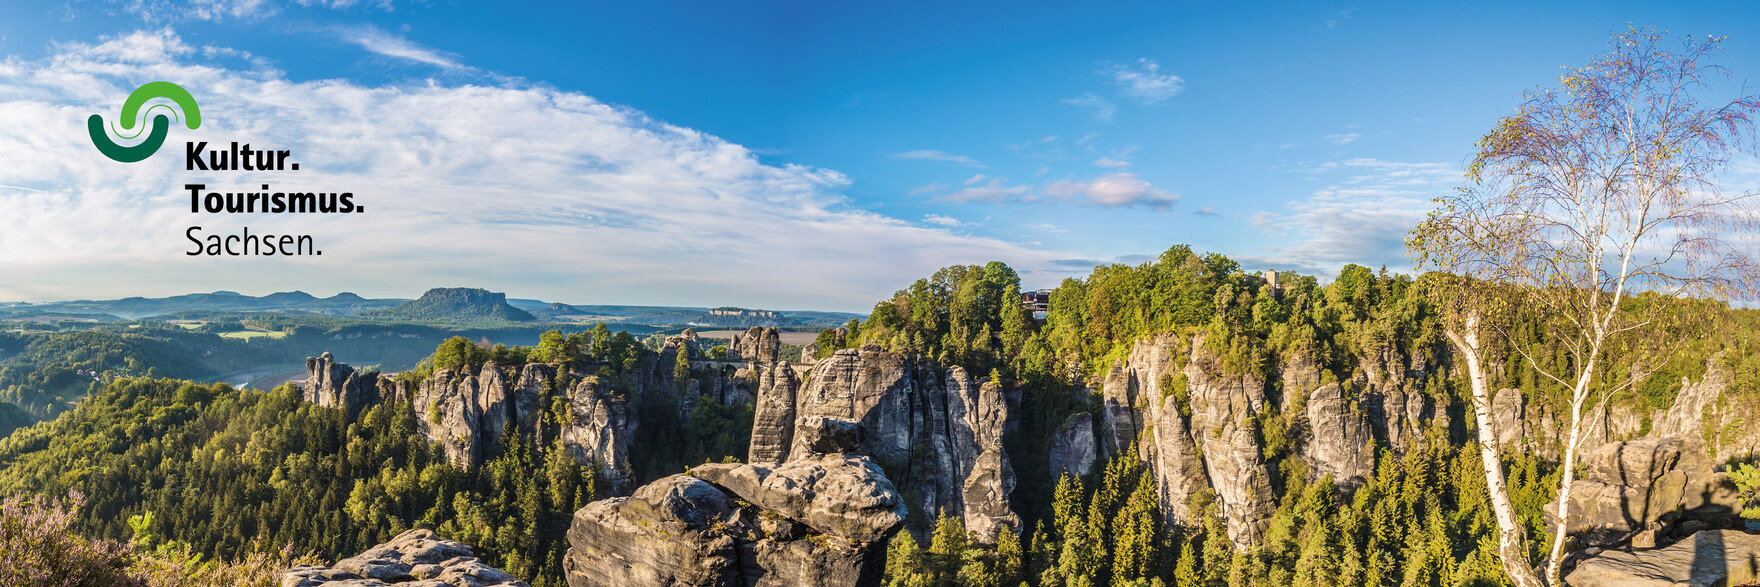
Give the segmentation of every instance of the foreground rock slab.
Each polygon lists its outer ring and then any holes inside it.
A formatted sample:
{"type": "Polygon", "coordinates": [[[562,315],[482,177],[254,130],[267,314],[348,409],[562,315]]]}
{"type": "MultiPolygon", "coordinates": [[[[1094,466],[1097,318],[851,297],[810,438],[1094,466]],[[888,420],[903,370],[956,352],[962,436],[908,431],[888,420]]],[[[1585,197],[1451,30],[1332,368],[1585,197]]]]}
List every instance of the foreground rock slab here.
{"type": "Polygon", "coordinates": [[[404,532],[386,543],[378,545],[356,556],[338,562],[332,567],[300,565],[283,574],[280,581],[281,587],[374,587],[390,585],[405,587],[530,587],[526,583],[501,570],[490,567],[478,561],[470,547],[440,537],[430,530],[415,529],[404,532]]]}
{"type": "Polygon", "coordinates": [[[568,536],[570,550],[563,564],[570,587],[633,586],[761,586],[808,585],[826,587],[878,585],[885,565],[884,543],[903,526],[904,502],[882,471],[865,457],[832,454],[786,463],[700,465],[688,475],[669,476],[637,489],[630,497],[596,501],[576,512],[568,536]]]}
{"type": "Polygon", "coordinates": [[[1711,587],[1749,585],[1760,581],[1760,535],[1752,535],[1734,530],[1705,530],[1666,548],[1629,551],[1607,551],[1583,561],[1566,578],[1566,583],[1574,587],[1621,587],[1676,586],[1711,587]]]}

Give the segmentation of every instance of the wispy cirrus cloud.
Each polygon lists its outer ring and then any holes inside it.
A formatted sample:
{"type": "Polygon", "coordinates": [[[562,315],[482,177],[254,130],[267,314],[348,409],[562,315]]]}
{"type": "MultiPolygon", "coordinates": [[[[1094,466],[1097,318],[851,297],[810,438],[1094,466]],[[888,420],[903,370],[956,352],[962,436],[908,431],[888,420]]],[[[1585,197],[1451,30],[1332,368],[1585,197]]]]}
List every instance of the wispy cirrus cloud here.
{"type": "Polygon", "coordinates": [[[340,39],[375,54],[396,59],[431,65],[445,69],[456,70],[465,68],[458,55],[429,47],[370,25],[337,27],[333,30],[340,39]]]}
{"type": "Polygon", "coordinates": [[[1409,263],[1403,244],[1407,233],[1433,207],[1432,200],[1452,188],[1459,179],[1459,169],[1444,163],[1390,161],[1371,158],[1356,158],[1305,166],[1305,171],[1328,183],[1305,198],[1289,202],[1285,213],[1259,212],[1249,218],[1253,224],[1266,231],[1280,245],[1260,248],[1254,253],[1237,256],[1258,266],[1299,270],[1323,276],[1331,274],[1347,263],[1405,268],[1409,263]]]}
{"type": "Polygon", "coordinates": [[[1107,123],[1113,122],[1117,111],[1117,106],[1111,102],[1091,92],[1085,92],[1079,97],[1063,99],[1062,102],[1090,112],[1098,122],[1107,123]]]}
{"type": "Polygon", "coordinates": [[[1165,212],[1179,201],[1178,194],[1155,186],[1131,172],[1114,172],[1087,179],[1055,181],[1042,186],[1031,184],[1011,184],[1006,178],[994,178],[980,185],[970,185],[936,199],[948,203],[1029,204],[1064,203],[1083,206],[1110,207],[1144,207],[1165,212]]]}
{"type": "Polygon", "coordinates": [[[937,150],[913,150],[891,155],[892,159],[937,161],[957,164],[974,167],[984,167],[985,165],[971,157],[937,150]]]}
{"type": "Polygon", "coordinates": [[[1177,96],[1183,89],[1184,80],[1179,76],[1168,73],[1162,73],[1160,64],[1154,59],[1140,58],[1132,63],[1102,63],[1098,73],[1119,89],[1122,94],[1141,104],[1152,105],[1177,96]]]}

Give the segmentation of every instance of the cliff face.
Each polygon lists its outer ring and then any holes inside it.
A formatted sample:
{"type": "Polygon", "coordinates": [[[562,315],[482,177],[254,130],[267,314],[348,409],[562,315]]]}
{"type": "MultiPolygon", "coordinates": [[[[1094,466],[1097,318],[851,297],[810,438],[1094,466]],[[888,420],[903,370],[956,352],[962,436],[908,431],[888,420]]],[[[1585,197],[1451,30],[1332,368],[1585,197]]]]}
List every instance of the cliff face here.
{"type": "MultiPolygon", "coordinates": [[[[1279,411],[1300,433],[1291,436],[1303,440],[1292,448],[1296,458],[1307,460],[1312,479],[1328,475],[1347,489],[1361,484],[1373,470],[1375,444],[1400,451],[1421,445],[1424,426],[1448,424],[1442,409],[1414,386],[1422,380],[1422,361],[1402,360],[1391,352],[1363,359],[1350,393],[1339,383],[1320,384],[1322,375],[1311,359],[1300,355],[1281,357],[1274,382],[1250,375],[1228,373],[1200,337],[1161,335],[1137,340],[1125,360],[1115,363],[1099,381],[1104,415],[1097,440],[1113,455],[1136,443],[1137,456],[1149,464],[1168,522],[1198,525],[1192,499],[1206,490],[1214,491],[1232,541],[1242,547],[1259,541],[1276,506],[1258,415],[1279,411]]],[[[1059,439],[1054,446],[1081,446],[1087,439],[1059,439]]],[[[1059,434],[1080,434],[1084,427],[1067,425],[1059,434]]]]}
{"type": "MultiPolygon", "coordinates": [[[[758,366],[760,377],[751,453],[753,462],[789,462],[817,457],[823,449],[813,444],[819,433],[805,433],[806,421],[822,427],[826,420],[849,421],[859,432],[859,453],[868,455],[894,474],[901,491],[915,500],[910,505],[931,520],[939,511],[964,516],[968,530],[989,541],[1001,530],[1018,531],[1020,520],[1009,508],[1009,497],[1015,486],[1014,472],[1001,445],[1010,410],[1002,388],[994,382],[972,378],[958,366],[942,372],[930,364],[900,354],[871,348],[842,350],[814,364],[804,382],[797,383],[789,365],[758,366]]],[[[928,522],[912,528],[913,532],[926,532],[928,522]]]]}
{"type": "Polygon", "coordinates": [[[326,354],[307,361],[308,376],[302,393],[306,400],[319,405],[348,408],[351,419],[364,407],[391,401],[408,401],[418,416],[417,431],[441,449],[448,463],[468,469],[476,467],[500,448],[497,444],[505,432],[512,429],[541,450],[559,448],[581,463],[595,466],[601,478],[610,482],[612,491],[625,491],[630,483],[629,443],[637,424],[633,411],[624,400],[601,390],[596,377],[559,373],[554,365],[501,366],[490,363],[473,372],[442,369],[411,387],[373,373],[359,373],[326,354]],[[540,416],[557,399],[566,403],[568,417],[547,435],[540,416]],[[561,376],[574,384],[556,391],[548,384],[561,376]]]}

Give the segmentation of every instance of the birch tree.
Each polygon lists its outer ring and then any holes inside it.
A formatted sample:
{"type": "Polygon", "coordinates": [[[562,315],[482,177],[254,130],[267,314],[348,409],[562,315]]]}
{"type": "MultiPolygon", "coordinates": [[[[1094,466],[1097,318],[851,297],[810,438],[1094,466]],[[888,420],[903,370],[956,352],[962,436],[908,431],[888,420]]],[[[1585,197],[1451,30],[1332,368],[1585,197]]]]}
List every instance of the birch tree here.
{"type": "Polygon", "coordinates": [[[1465,362],[1505,570],[1518,586],[1558,585],[1571,515],[1570,500],[1586,410],[1641,381],[1660,360],[1613,370],[1601,364],[1615,345],[1641,346],[1667,339],[1654,333],[1674,305],[1692,298],[1730,299],[1755,292],[1754,258],[1760,221],[1753,192],[1727,188],[1731,158],[1752,154],[1752,114],[1760,107],[1747,84],[1707,61],[1718,53],[1722,38],[1674,37],[1650,28],[1632,28],[1614,36],[1606,53],[1560,76],[1558,87],[1525,92],[1515,113],[1501,119],[1479,142],[1467,170],[1467,185],[1442,199],[1406,242],[1420,267],[1448,272],[1446,337],[1465,362]],[[1532,564],[1505,486],[1500,450],[1491,434],[1491,380],[1498,375],[1487,362],[1487,343],[1506,345],[1568,400],[1569,415],[1563,430],[1555,532],[1541,571],[1532,564]],[[1533,341],[1508,336],[1512,320],[1543,324],[1548,345],[1561,345],[1566,361],[1537,356],[1533,341]]]}

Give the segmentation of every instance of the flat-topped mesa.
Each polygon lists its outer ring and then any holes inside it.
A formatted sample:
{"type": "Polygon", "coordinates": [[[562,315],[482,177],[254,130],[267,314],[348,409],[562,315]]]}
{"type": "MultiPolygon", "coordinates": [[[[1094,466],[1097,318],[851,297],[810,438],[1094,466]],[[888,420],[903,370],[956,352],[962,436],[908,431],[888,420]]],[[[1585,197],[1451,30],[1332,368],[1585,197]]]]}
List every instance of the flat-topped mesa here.
{"type": "Polygon", "coordinates": [[[772,364],[777,362],[780,345],[780,336],[776,328],[754,326],[742,333],[735,333],[729,346],[727,359],[759,364],[772,364]]]}
{"type": "Polygon", "coordinates": [[[928,522],[911,525],[912,533],[926,535],[937,513],[964,516],[966,527],[982,541],[993,541],[1000,531],[1020,531],[1019,517],[1010,510],[1009,497],[1015,487],[1014,471],[1001,444],[1011,409],[1000,385],[986,379],[974,379],[958,366],[944,370],[928,362],[869,346],[859,350],[846,348],[816,362],[804,383],[798,383],[785,362],[769,369],[761,366],[756,417],[750,454],[752,461],[781,463],[816,458],[839,447],[869,456],[888,471],[905,494],[917,497],[909,506],[928,522]]]}
{"type": "Polygon", "coordinates": [[[307,360],[308,375],[302,397],[314,404],[348,409],[351,421],[365,406],[407,401],[417,416],[417,431],[440,449],[448,463],[472,470],[496,453],[503,431],[515,430],[540,450],[561,449],[581,464],[593,465],[614,493],[627,490],[630,480],[629,444],[638,422],[627,401],[602,390],[597,378],[560,370],[554,365],[538,363],[505,367],[490,362],[477,369],[441,369],[412,385],[370,372],[361,374],[327,354],[307,360]],[[543,412],[555,399],[562,399],[569,408],[569,416],[549,438],[540,423],[543,412]]]}

